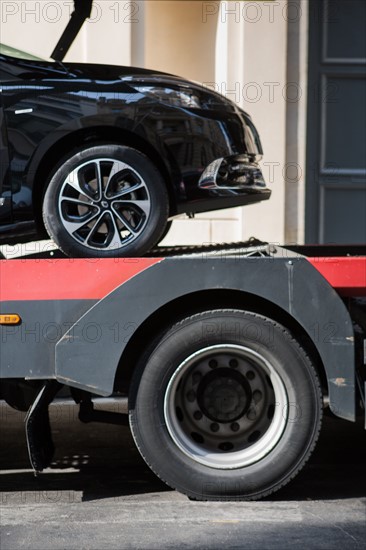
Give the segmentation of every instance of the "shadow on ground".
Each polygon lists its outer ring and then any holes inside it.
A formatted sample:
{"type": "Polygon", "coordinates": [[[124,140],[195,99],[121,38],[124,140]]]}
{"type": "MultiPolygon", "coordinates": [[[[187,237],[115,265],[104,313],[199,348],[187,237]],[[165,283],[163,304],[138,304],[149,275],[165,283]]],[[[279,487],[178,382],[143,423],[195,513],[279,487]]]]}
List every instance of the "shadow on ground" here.
{"type": "MultiPolygon", "coordinates": [[[[122,497],[132,497],[143,494],[168,493],[172,496],[174,492],[156,477],[145,464],[136,449],[128,428],[119,426],[91,424],[85,425],[78,421],[75,407],[66,406],[64,410],[52,413],[52,424],[56,453],[51,467],[35,479],[29,467],[24,431],[24,416],[2,405],[0,463],[0,489],[1,493],[28,492],[54,494],[62,493],[79,494],[82,501],[122,497]]],[[[266,501],[291,501],[344,499],[364,497],[365,493],[365,470],[366,456],[365,433],[361,419],[355,425],[328,415],[325,419],[317,448],[300,474],[288,485],[266,501]]]]}

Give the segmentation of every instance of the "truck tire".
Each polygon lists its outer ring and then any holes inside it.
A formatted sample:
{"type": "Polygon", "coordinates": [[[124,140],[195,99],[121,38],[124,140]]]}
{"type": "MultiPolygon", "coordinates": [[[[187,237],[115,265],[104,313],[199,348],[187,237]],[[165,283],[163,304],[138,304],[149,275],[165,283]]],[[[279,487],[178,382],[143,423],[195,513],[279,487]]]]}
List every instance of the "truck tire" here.
{"type": "Polygon", "coordinates": [[[168,218],[169,202],[166,186],[160,173],[149,159],[142,153],[129,147],[113,144],[89,146],[71,153],[62,161],[50,180],[45,193],[43,205],[43,218],[46,229],[50,236],[66,255],[76,257],[98,257],[142,256],[158,243],[165,230],[168,218]]]}
{"type": "Polygon", "coordinates": [[[186,318],[175,325],[150,346],[138,364],[131,383],[129,399],[129,415],[132,434],[142,456],[153,471],[170,486],[196,500],[255,500],[266,496],[281,488],[295,476],[305,464],[315,446],[320,430],[322,414],[322,399],[319,380],[309,358],[299,344],[283,326],[261,315],[237,310],[212,310],[186,318]]]}

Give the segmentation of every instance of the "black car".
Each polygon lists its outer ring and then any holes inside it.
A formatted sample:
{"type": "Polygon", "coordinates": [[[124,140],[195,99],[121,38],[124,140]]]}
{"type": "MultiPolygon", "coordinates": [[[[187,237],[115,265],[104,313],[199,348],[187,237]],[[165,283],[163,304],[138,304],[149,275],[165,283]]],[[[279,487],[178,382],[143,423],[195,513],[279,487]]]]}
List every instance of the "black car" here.
{"type": "Polygon", "coordinates": [[[172,217],[184,213],[190,214],[233,207],[268,199],[270,194],[258,165],[262,152],[259,136],[249,116],[228,99],[195,83],[167,74],[139,68],[87,64],[63,63],[56,56],[56,61],[45,61],[2,45],[0,52],[1,124],[0,147],[0,243],[24,242],[50,236],[67,255],[108,257],[142,255],[158,243],[166,233],[172,217]]]}

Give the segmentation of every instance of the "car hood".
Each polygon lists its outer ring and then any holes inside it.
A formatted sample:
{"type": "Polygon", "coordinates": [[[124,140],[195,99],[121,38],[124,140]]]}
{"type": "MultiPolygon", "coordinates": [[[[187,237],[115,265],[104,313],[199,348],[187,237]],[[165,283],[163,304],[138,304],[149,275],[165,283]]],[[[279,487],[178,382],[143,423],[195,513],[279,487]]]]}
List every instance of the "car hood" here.
{"type": "Polygon", "coordinates": [[[221,94],[197,82],[191,81],[181,77],[164,72],[155,70],[135,67],[80,63],[67,63],[65,66],[69,72],[74,77],[96,81],[120,81],[132,87],[138,85],[148,87],[164,87],[183,90],[185,89],[194,90],[198,93],[215,98],[216,105],[225,105],[233,111],[240,112],[250,119],[250,116],[239,108],[234,102],[221,94]]]}
{"type": "Polygon", "coordinates": [[[68,80],[75,81],[80,80],[94,82],[122,82],[132,87],[137,84],[146,86],[165,87],[176,89],[188,88],[202,92],[203,91],[213,97],[220,103],[229,104],[234,111],[238,108],[232,101],[213,90],[202,85],[171,74],[160,71],[142,68],[113,65],[85,63],[63,63],[55,61],[44,61],[20,59],[3,55],[0,55],[0,63],[4,61],[2,74],[8,73],[10,78],[17,77],[27,80],[58,80],[68,80]]]}
{"type": "Polygon", "coordinates": [[[149,78],[154,78],[158,79],[165,78],[172,78],[184,83],[184,79],[159,71],[135,67],[130,67],[114,65],[79,63],[67,63],[63,65],[74,77],[91,79],[92,80],[116,80],[121,79],[127,82],[135,79],[142,80],[149,78]]]}
{"type": "Polygon", "coordinates": [[[6,71],[10,74],[21,76],[22,78],[29,79],[40,77],[45,78],[54,78],[59,79],[60,77],[73,79],[78,78],[89,80],[112,80],[127,79],[149,76],[158,78],[165,77],[171,77],[180,80],[184,80],[162,72],[140,68],[103,64],[81,63],[63,63],[55,61],[37,60],[30,60],[13,57],[6,55],[0,55],[0,61],[6,65],[6,71]]]}

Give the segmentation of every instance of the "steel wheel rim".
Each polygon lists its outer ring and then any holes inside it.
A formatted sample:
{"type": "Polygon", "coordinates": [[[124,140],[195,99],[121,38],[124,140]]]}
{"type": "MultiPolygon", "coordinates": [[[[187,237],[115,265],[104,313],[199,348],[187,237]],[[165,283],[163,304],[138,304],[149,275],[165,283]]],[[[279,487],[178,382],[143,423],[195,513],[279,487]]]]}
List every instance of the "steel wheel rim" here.
{"type": "Polygon", "coordinates": [[[126,163],[112,158],[104,157],[85,162],[70,172],[64,180],[60,192],[58,202],[59,215],[63,226],[67,232],[73,239],[87,248],[102,251],[116,250],[125,246],[138,239],[146,227],[151,211],[151,203],[150,194],[143,178],[135,169],[126,163]]]}
{"type": "Polygon", "coordinates": [[[166,389],[164,400],[164,418],[170,436],[183,453],[196,462],[213,468],[224,469],[236,469],[258,462],[274,448],[280,440],[288,420],[289,408],[287,393],[283,382],[275,369],[268,360],[254,350],[244,346],[232,344],[210,346],[196,352],[185,359],[177,368],[166,389]],[[217,368],[217,375],[212,374],[217,368]]]}

